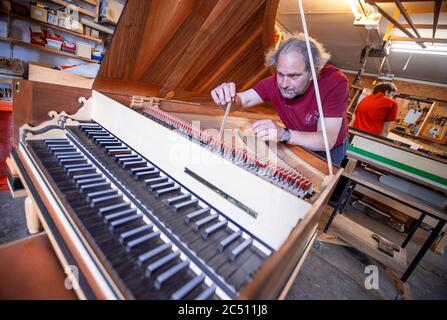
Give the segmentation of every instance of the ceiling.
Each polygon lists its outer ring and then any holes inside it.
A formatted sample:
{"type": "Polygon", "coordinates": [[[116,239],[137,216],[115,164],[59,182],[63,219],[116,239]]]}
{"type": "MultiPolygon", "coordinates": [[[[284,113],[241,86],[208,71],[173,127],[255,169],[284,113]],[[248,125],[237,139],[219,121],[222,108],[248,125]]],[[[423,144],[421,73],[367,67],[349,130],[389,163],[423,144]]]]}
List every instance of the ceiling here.
{"type": "MultiPolygon", "coordinates": [[[[323,43],[327,50],[331,53],[332,57],[330,62],[339,68],[356,71],[361,68],[360,57],[362,49],[367,45],[381,46],[383,37],[390,22],[382,16],[378,29],[368,30],[362,26],[353,26],[354,16],[346,0],[302,0],[309,35],[323,43]]],[[[390,72],[394,77],[412,79],[443,84],[447,84],[447,55],[430,55],[417,53],[397,52],[391,52],[389,59],[390,72]],[[404,68],[408,61],[406,69],[404,68]]],[[[285,31],[291,33],[303,31],[298,8],[298,0],[281,0],[278,10],[277,22],[285,31]]],[[[433,24],[433,13],[410,14],[413,24],[433,24]]],[[[434,9],[434,1],[426,1],[422,2],[402,2],[406,10],[428,8],[434,9]]],[[[382,59],[369,57],[364,71],[368,73],[377,74],[382,59]]],[[[447,7],[447,1],[442,1],[442,5],[438,25],[447,25],[447,12],[443,12],[447,7]]],[[[380,7],[392,16],[396,7],[394,3],[379,3],[380,7]]],[[[418,29],[421,38],[432,38],[432,29],[418,29]]],[[[447,39],[447,29],[438,28],[434,38],[447,39]]],[[[403,32],[396,28],[392,31],[391,36],[406,36],[403,32]]],[[[418,47],[414,42],[393,41],[392,43],[408,45],[412,44],[418,47]]],[[[408,24],[401,14],[397,20],[402,24],[408,24]]],[[[447,43],[438,43],[433,45],[447,48],[447,43]]],[[[388,73],[386,63],[383,72],[388,73]]]]}

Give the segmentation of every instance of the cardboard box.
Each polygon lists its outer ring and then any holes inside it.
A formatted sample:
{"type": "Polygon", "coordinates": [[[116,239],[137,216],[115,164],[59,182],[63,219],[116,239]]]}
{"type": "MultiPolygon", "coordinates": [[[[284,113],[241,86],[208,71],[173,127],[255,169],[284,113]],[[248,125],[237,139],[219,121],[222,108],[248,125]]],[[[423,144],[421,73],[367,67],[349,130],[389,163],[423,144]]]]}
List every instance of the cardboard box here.
{"type": "Polygon", "coordinates": [[[68,17],[64,18],[60,18],[59,16],[58,21],[58,26],[64,28],[69,29],[67,30],[71,30],[71,19],[68,17]]]}
{"type": "Polygon", "coordinates": [[[58,18],[56,13],[52,12],[48,12],[48,23],[53,25],[58,26],[58,18]]]}
{"type": "Polygon", "coordinates": [[[71,23],[71,30],[78,33],[83,34],[84,32],[84,28],[83,24],[76,20],[72,20],[71,23]]]}
{"type": "Polygon", "coordinates": [[[85,26],[84,27],[84,34],[88,36],[92,35],[91,34],[91,27],[85,26]]]}
{"type": "Polygon", "coordinates": [[[65,11],[62,11],[58,10],[57,12],[58,24],[60,27],[65,28],[71,30],[71,18],[69,14],[65,13],[65,11]]]}
{"type": "Polygon", "coordinates": [[[48,21],[48,12],[46,9],[38,7],[34,5],[31,5],[31,18],[32,18],[45,23],[48,21]]]}
{"type": "Polygon", "coordinates": [[[103,22],[107,22],[115,24],[119,22],[118,21],[120,17],[124,7],[124,5],[116,0],[106,0],[101,2],[101,10],[100,15],[102,19],[101,21],[103,22]]]}
{"type": "Polygon", "coordinates": [[[91,29],[91,37],[95,38],[99,38],[99,34],[100,34],[99,30],[93,29],[91,29]]]}
{"type": "Polygon", "coordinates": [[[86,58],[91,59],[92,49],[91,47],[82,43],[78,42],[77,41],[76,48],[76,55],[86,58]]]}

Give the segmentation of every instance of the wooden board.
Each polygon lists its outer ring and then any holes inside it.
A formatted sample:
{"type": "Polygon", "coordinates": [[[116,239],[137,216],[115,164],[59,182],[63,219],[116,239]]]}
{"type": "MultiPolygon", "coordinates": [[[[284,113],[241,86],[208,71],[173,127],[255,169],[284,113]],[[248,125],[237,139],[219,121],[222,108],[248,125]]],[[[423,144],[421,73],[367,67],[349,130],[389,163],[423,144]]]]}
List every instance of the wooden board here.
{"type": "Polygon", "coordinates": [[[358,250],[396,271],[402,273],[406,270],[407,260],[406,250],[401,248],[399,252],[394,251],[394,258],[378,250],[378,242],[372,238],[373,232],[340,214],[338,214],[334,219],[330,229],[330,233],[333,233],[341,238],[358,250]]]}
{"type": "Polygon", "coordinates": [[[94,79],[90,79],[76,74],[71,73],[48,68],[37,65],[30,63],[29,66],[29,74],[28,79],[31,81],[37,81],[54,84],[69,86],[78,88],[91,89],[93,85],[94,79]]]}
{"type": "MultiPolygon", "coordinates": [[[[365,187],[361,185],[356,185],[355,190],[356,191],[369,197],[392,208],[401,212],[414,219],[418,219],[422,212],[412,208],[396,200],[386,196],[385,195],[365,187]]],[[[426,216],[423,222],[433,227],[435,227],[439,220],[433,218],[429,216],[426,216]]],[[[443,228],[445,229],[447,228],[447,226],[443,228]]]]}
{"type": "Polygon", "coordinates": [[[32,81],[20,80],[13,83],[13,137],[13,145],[17,147],[19,140],[19,129],[23,124],[27,124],[34,126],[50,119],[48,115],[48,111],[64,111],[69,114],[73,114],[82,106],[79,101],[79,97],[85,97],[87,98],[91,96],[91,90],[66,86],[45,83],[32,81]]]}
{"type": "Polygon", "coordinates": [[[154,86],[160,88],[156,96],[164,97],[168,93],[171,98],[178,99],[177,90],[200,94],[211,101],[209,94],[212,88],[224,82],[235,81],[240,91],[253,86],[257,81],[271,74],[270,70],[264,66],[264,52],[274,44],[274,27],[279,0],[217,0],[197,1],[193,0],[175,1],[158,0],[150,1],[128,0],[94,86],[96,91],[144,95],[148,96],[152,94],[143,92],[154,86]]]}
{"type": "Polygon", "coordinates": [[[447,214],[443,211],[430,205],[431,204],[421,200],[415,200],[411,195],[405,194],[397,190],[380,183],[378,180],[377,176],[363,169],[358,168],[351,174],[344,175],[348,178],[352,180],[357,183],[381,193],[386,194],[390,197],[401,201],[415,208],[418,208],[423,211],[441,219],[447,220],[447,214]]]}

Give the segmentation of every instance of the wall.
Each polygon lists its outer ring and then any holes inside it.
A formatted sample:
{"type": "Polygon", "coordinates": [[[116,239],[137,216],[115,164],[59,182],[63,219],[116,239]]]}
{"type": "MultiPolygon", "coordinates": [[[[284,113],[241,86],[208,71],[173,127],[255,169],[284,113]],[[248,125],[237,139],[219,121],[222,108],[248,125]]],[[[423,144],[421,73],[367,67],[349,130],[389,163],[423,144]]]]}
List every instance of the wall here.
{"type": "MultiPolygon", "coordinates": [[[[395,80],[393,82],[397,87],[399,93],[403,93],[413,95],[439,99],[447,101],[447,87],[443,87],[439,86],[425,84],[395,80]]],[[[372,84],[375,79],[374,77],[366,76],[362,76],[361,81],[359,85],[360,87],[373,88],[373,84],[372,84]]],[[[352,84],[356,74],[345,73],[348,79],[350,84],[352,84]]]]}
{"type": "MultiPolygon", "coordinates": [[[[399,93],[403,93],[416,96],[420,96],[425,97],[434,98],[447,101],[447,87],[410,82],[396,80],[392,82],[397,86],[399,93]]],[[[427,149],[437,153],[447,153],[447,146],[424,139],[405,135],[405,138],[415,142],[423,145],[427,149]]],[[[361,76],[361,82],[357,85],[364,88],[373,88],[373,83],[376,78],[369,76],[361,76]]],[[[356,74],[346,73],[345,74],[347,77],[350,84],[352,84],[356,74]]]]}

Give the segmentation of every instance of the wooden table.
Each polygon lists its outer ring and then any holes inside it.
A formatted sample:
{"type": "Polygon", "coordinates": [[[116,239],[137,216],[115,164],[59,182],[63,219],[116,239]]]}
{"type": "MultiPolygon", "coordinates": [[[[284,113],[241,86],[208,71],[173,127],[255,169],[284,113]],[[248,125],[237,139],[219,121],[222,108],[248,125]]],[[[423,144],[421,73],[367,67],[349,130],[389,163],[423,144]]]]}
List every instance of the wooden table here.
{"type": "Polygon", "coordinates": [[[447,220],[447,215],[444,210],[438,208],[427,202],[420,200],[416,200],[410,195],[393,188],[380,183],[376,175],[366,170],[360,166],[360,162],[356,159],[348,157],[349,161],[343,174],[348,180],[338,201],[333,211],[325,228],[325,232],[327,232],[338,212],[343,213],[352,194],[356,185],[360,185],[391,198],[405,205],[415,209],[421,212],[420,216],[412,226],[406,238],[400,247],[404,249],[407,245],[426,216],[428,216],[438,221],[431,233],[422,246],[415,257],[406,269],[401,277],[401,281],[406,282],[420,261],[434,242],[442,230],[447,220]]]}

